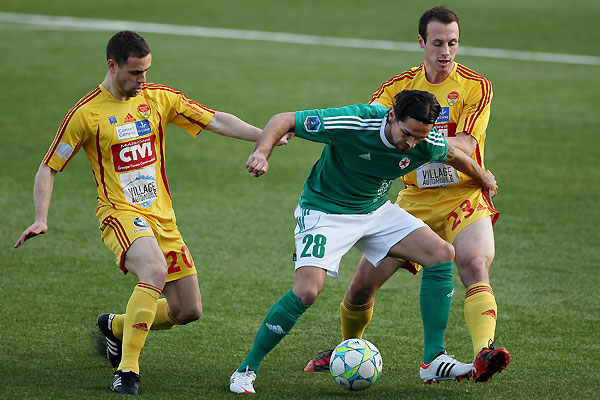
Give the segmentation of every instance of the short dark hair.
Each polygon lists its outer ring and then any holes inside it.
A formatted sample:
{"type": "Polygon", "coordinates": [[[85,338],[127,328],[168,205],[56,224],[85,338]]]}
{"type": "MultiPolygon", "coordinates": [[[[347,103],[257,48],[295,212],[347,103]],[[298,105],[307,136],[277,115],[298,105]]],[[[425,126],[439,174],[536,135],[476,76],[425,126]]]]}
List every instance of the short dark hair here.
{"type": "Polygon", "coordinates": [[[436,6],[425,11],[422,15],[419,20],[419,34],[423,39],[426,43],[427,37],[427,28],[428,24],[432,21],[437,21],[447,25],[453,22],[456,22],[458,26],[460,32],[460,24],[458,15],[455,12],[448,8],[443,6],[436,6]]]}
{"type": "Polygon", "coordinates": [[[115,60],[119,66],[125,64],[130,56],[138,58],[142,58],[150,54],[150,50],[149,46],[143,37],[132,31],[120,31],[115,34],[109,39],[106,50],[107,61],[111,59],[115,60]]]}
{"type": "Polygon", "coordinates": [[[396,121],[400,121],[405,122],[408,117],[412,118],[426,125],[434,124],[438,117],[441,107],[434,95],[428,92],[419,90],[403,90],[394,97],[394,101],[393,108],[396,121]]]}

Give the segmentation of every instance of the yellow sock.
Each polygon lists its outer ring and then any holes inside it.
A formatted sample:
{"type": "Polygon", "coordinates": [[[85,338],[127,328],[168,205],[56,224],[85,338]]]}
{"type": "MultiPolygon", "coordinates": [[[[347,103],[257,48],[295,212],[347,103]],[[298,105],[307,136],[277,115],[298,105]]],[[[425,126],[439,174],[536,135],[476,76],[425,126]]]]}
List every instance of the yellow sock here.
{"type": "Polygon", "coordinates": [[[490,341],[494,340],[495,331],[497,316],[497,306],[491,286],[486,283],[481,282],[472,285],[467,288],[465,296],[464,311],[465,318],[471,334],[475,358],[482,348],[489,346],[490,341]]]}
{"type": "Polygon", "coordinates": [[[117,314],[119,315],[115,315],[112,321],[112,330],[113,334],[117,339],[122,340],[123,336],[123,326],[124,322],[125,314],[117,314]]]}
{"type": "Polygon", "coordinates": [[[367,303],[360,305],[356,305],[350,304],[344,295],[344,299],[340,306],[340,311],[342,331],[343,338],[344,340],[352,338],[362,338],[365,329],[372,318],[373,314],[374,298],[373,298],[367,303]]]}
{"type": "Polygon", "coordinates": [[[139,355],[144,344],[150,328],[154,320],[157,307],[157,301],[161,293],[161,290],[151,285],[142,282],[138,282],[129,300],[124,317],[123,330],[122,360],[118,368],[120,370],[129,370],[139,374],[139,355]]]}
{"type": "MultiPolygon", "coordinates": [[[[173,328],[175,325],[179,325],[179,322],[172,317],[168,310],[168,304],[166,298],[162,298],[157,301],[157,308],[154,321],[150,329],[153,330],[164,330],[173,328]]],[[[115,337],[122,341],[123,333],[123,327],[125,314],[117,314],[112,321],[112,331],[115,337]]]]}
{"type": "Polygon", "coordinates": [[[171,315],[168,310],[168,304],[166,298],[162,298],[157,301],[157,306],[155,318],[150,330],[163,330],[170,329],[179,324],[171,315]]]}

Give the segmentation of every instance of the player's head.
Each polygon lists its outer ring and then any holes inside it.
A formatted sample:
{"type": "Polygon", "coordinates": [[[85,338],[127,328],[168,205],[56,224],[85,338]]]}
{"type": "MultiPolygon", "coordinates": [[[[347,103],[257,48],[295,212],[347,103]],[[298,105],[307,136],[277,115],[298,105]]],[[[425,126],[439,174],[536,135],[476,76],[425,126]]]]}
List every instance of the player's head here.
{"type": "Polygon", "coordinates": [[[386,127],[386,136],[399,152],[407,152],[428,136],[440,112],[441,108],[434,95],[426,91],[414,90],[403,90],[394,97],[394,105],[390,110],[388,116],[388,124],[386,127]]]}
{"type": "Polygon", "coordinates": [[[149,46],[143,37],[132,31],[120,31],[113,35],[109,40],[106,49],[106,53],[107,61],[111,59],[115,61],[120,67],[127,62],[129,57],[142,58],[151,53],[149,46]]]}
{"type": "Polygon", "coordinates": [[[427,125],[434,124],[439,114],[441,107],[434,95],[428,92],[419,90],[403,90],[394,97],[393,111],[395,120],[405,122],[409,117],[427,125]]]}
{"type": "Polygon", "coordinates": [[[448,8],[441,6],[437,6],[425,11],[419,21],[419,33],[418,38],[420,46],[425,50],[425,66],[427,72],[441,74],[444,79],[454,66],[454,61],[456,53],[458,49],[460,32],[459,19],[458,15],[448,8]]]}
{"type": "Polygon", "coordinates": [[[141,36],[131,31],[121,31],[112,36],[107,45],[106,49],[110,90],[117,98],[124,100],[137,96],[142,91],[142,86],[146,81],[146,73],[150,67],[152,58],[149,46],[141,36]]]}
{"type": "Polygon", "coordinates": [[[425,11],[422,15],[419,20],[419,34],[426,43],[428,36],[427,28],[430,22],[435,21],[439,22],[445,25],[448,25],[454,22],[460,31],[460,24],[458,15],[450,9],[443,6],[436,6],[425,11]]]}

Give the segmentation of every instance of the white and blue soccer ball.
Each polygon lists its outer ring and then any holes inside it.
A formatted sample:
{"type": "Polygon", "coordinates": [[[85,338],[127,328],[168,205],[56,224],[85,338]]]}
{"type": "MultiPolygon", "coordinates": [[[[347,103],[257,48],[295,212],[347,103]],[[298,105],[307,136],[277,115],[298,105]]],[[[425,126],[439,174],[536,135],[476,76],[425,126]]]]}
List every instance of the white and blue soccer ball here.
{"type": "Polygon", "coordinates": [[[343,341],[335,348],[331,356],[330,363],[330,372],[335,381],[343,388],[352,391],[365,390],[379,379],[382,371],[382,358],[378,349],[371,343],[365,339],[351,338],[343,341]]]}

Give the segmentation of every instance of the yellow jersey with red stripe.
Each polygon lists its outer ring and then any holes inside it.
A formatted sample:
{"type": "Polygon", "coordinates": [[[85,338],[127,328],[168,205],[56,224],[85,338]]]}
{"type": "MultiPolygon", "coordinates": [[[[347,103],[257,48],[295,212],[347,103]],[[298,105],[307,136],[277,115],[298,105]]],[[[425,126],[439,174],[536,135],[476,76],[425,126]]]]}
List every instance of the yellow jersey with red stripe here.
{"type": "MultiPolygon", "coordinates": [[[[481,75],[456,62],[451,72],[444,82],[437,84],[430,84],[426,78],[424,64],[414,67],[393,77],[382,85],[372,96],[371,103],[377,102],[386,107],[392,107],[394,96],[402,90],[423,90],[434,94],[442,108],[435,125],[438,131],[447,137],[452,137],[459,133],[463,132],[470,135],[478,142],[472,158],[484,169],[484,147],[487,127],[490,115],[490,106],[493,94],[491,82],[481,75]]],[[[422,166],[417,170],[402,177],[406,186],[416,186],[422,188],[442,187],[450,185],[461,186],[478,186],[470,177],[445,164],[433,163],[422,166]]]]}
{"type": "Polygon", "coordinates": [[[91,165],[98,191],[97,217],[101,220],[115,210],[130,210],[164,223],[175,222],[175,218],[165,168],[165,136],[167,124],[172,123],[183,128],[195,138],[211,120],[215,111],[187,97],[182,93],[165,85],[145,83],[140,94],[125,101],[117,100],[101,83],[74,105],[64,117],[53,142],[43,160],[52,169],[62,172],[78,151],[83,148],[91,165]]]}

